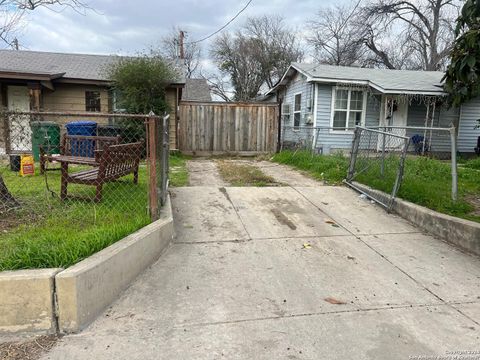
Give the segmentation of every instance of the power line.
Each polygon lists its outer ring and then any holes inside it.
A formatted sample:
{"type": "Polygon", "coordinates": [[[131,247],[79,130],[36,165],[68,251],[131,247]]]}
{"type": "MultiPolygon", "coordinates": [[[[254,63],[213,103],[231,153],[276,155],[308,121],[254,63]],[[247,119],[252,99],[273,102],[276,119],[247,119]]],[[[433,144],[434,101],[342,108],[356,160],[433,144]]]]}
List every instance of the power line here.
{"type": "Polygon", "coordinates": [[[235,20],[240,14],[244,12],[251,3],[254,0],[249,0],[243,8],[231,19],[224,25],[220,28],[214,32],[207,36],[199,40],[194,41],[186,43],[187,44],[194,44],[202,42],[212,37],[217,34],[223,30],[235,20]]]}

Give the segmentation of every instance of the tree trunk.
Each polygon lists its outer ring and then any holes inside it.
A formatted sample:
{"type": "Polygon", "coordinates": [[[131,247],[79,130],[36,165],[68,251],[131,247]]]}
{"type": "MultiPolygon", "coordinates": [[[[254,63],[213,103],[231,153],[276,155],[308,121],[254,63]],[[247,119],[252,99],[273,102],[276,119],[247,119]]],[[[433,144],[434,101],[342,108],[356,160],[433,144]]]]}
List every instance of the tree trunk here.
{"type": "Polygon", "coordinates": [[[0,213],[20,206],[20,205],[16,199],[12,196],[5,183],[1,175],[0,176],[0,213]]]}

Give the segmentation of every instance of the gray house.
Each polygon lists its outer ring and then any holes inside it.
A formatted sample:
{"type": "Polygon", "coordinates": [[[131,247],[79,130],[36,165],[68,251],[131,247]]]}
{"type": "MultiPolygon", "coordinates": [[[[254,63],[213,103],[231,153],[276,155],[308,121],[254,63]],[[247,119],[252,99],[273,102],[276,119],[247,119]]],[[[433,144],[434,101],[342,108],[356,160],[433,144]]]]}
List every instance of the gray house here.
{"type": "Polygon", "coordinates": [[[441,86],[442,72],[412,71],[347,67],[313,64],[293,63],[276,86],[266,94],[275,94],[281,107],[283,139],[286,142],[311,135],[315,129],[313,146],[320,152],[329,153],[333,151],[349,149],[352,141],[354,126],[359,125],[369,127],[395,127],[395,134],[411,137],[415,135],[425,138],[436,151],[450,151],[450,138],[447,132],[434,131],[428,132],[420,130],[424,127],[446,128],[453,124],[458,130],[458,151],[465,153],[473,153],[480,135],[480,130],[474,130],[476,120],[480,118],[480,97],[464,105],[459,109],[448,109],[444,104],[445,95],[441,86]]]}

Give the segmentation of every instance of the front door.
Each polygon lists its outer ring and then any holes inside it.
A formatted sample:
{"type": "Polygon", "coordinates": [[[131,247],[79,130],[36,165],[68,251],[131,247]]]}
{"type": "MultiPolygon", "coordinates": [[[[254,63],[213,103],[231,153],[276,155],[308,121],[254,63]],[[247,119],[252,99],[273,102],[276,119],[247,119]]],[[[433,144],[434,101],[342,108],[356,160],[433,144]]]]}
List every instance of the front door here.
{"type": "MultiPolygon", "coordinates": [[[[10,131],[10,149],[14,152],[32,152],[30,120],[30,116],[26,115],[10,115],[9,123],[10,131]]],[[[29,91],[26,86],[8,86],[7,90],[8,108],[9,111],[14,111],[25,112],[30,111],[30,100],[29,91]]]]}
{"type": "MultiPolygon", "coordinates": [[[[406,136],[406,130],[408,115],[408,110],[409,104],[406,98],[398,96],[384,96],[382,100],[382,112],[380,124],[381,128],[380,130],[392,133],[393,134],[401,136],[406,136]]],[[[382,136],[382,144],[379,140],[378,147],[379,150],[385,147],[385,150],[392,150],[401,148],[404,143],[403,139],[390,136],[389,135],[383,145],[384,140],[382,136]]]]}

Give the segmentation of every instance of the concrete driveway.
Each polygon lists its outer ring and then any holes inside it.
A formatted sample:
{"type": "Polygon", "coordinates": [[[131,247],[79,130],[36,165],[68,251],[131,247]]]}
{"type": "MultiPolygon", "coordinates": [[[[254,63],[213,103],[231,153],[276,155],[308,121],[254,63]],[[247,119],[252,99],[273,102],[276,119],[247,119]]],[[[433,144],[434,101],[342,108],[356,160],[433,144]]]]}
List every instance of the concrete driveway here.
{"type": "Polygon", "coordinates": [[[443,242],[423,234],[403,220],[358,197],[356,193],[344,187],[324,187],[312,182],[312,186],[257,188],[238,188],[219,186],[197,186],[173,189],[172,194],[176,231],[175,241],[158,262],[142,275],[105,314],[82,333],[64,337],[44,359],[368,359],[407,359],[411,356],[444,355],[449,351],[476,350],[480,359],[480,259],[466,254],[443,242]]]}

